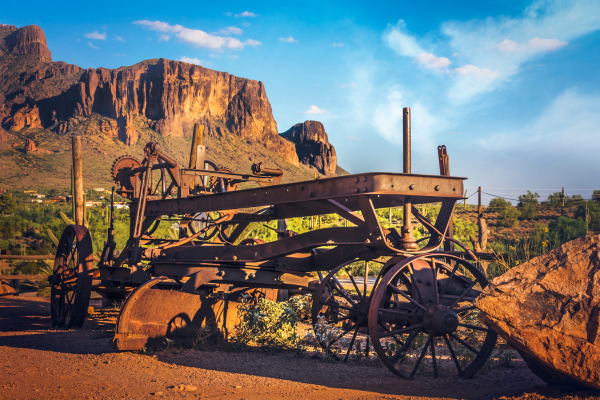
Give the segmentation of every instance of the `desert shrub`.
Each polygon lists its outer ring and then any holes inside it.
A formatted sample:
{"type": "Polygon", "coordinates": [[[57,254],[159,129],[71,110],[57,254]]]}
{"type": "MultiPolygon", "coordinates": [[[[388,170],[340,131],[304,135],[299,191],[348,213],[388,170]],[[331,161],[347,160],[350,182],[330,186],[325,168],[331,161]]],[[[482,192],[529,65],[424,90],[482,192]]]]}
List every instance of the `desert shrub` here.
{"type": "Polygon", "coordinates": [[[521,212],[515,208],[510,206],[500,211],[500,216],[499,225],[506,227],[512,227],[516,226],[518,222],[517,220],[521,214],[521,212]]]}
{"type": "Polygon", "coordinates": [[[14,200],[11,196],[5,194],[1,194],[3,195],[0,195],[0,214],[9,214],[13,213],[16,209],[16,204],[14,200]]]}
{"type": "Polygon", "coordinates": [[[600,230],[600,202],[587,202],[587,216],[586,213],[586,204],[584,203],[580,204],[577,209],[575,213],[575,217],[587,220],[588,224],[588,229],[596,231],[600,230]]]}
{"type": "Polygon", "coordinates": [[[581,218],[574,220],[565,216],[560,216],[557,220],[553,221],[548,225],[549,231],[564,243],[565,242],[575,238],[587,235],[588,226],[586,222],[581,218]]]}
{"type": "Polygon", "coordinates": [[[238,344],[260,346],[267,350],[279,350],[296,348],[300,339],[296,332],[297,325],[301,315],[308,312],[308,299],[304,297],[297,298],[293,297],[287,302],[276,302],[261,298],[256,301],[249,295],[244,295],[238,308],[238,317],[239,321],[230,340],[238,344]]]}
{"type": "Polygon", "coordinates": [[[520,210],[521,214],[521,217],[524,219],[532,220],[538,217],[538,212],[535,204],[531,203],[524,203],[520,210]]]}
{"type": "Polygon", "coordinates": [[[519,201],[518,206],[521,207],[528,203],[531,204],[538,204],[538,200],[536,200],[540,197],[537,192],[533,193],[532,192],[528,190],[526,194],[519,196],[519,201]]]}
{"type": "Polygon", "coordinates": [[[503,210],[507,208],[512,206],[511,202],[500,197],[496,197],[490,201],[488,209],[489,212],[495,212],[499,213],[503,210]]]}

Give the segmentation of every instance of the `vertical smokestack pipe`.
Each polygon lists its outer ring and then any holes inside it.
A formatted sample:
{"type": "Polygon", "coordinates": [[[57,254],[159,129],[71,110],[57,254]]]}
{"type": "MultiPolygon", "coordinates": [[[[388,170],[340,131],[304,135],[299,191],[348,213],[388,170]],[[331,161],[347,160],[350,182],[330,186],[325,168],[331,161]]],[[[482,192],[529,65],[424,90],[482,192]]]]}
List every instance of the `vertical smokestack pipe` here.
{"type": "Polygon", "coordinates": [[[403,173],[411,173],[411,114],[410,107],[405,107],[403,110],[403,173]]]}

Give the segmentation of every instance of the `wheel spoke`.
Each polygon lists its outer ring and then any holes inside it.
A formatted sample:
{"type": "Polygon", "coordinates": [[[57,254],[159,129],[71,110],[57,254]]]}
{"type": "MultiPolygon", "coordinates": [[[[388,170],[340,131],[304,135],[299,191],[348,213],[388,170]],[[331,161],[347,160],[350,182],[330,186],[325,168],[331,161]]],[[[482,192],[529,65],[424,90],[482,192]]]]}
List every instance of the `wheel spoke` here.
{"type": "Polygon", "coordinates": [[[413,330],[422,328],[423,327],[423,323],[422,323],[409,327],[393,331],[390,331],[384,334],[378,336],[381,338],[383,338],[403,333],[409,332],[413,330]]]}
{"type": "Polygon", "coordinates": [[[474,325],[471,324],[459,323],[459,326],[463,327],[477,330],[481,331],[488,332],[491,330],[487,328],[474,325]]]}
{"type": "Polygon", "coordinates": [[[416,314],[406,313],[408,312],[397,311],[393,309],[379,308],[379,311],[403,316],[410,317],[414,317],[415,315],[416,314]]]}
{"type": "Polygon", "coordinates": [[[360,298],[360,301],[363,301],[363,297],[354,279],[350,273],[347,267],[345,269],[352,283],[360,298]]]}
{"type": "Polygon", "coordinates": [[[320,301],[319,304],[327,305],[327,306],[339,308],[347,310],[351,310],[353,308],[345,306],[341,305],[338,303],[333,303],[328,301],[324,302],[320,301]]]}
{"type": "Polygon", "coordinates": [[[401,295],[411,302],[418,306],[420,308],[424,311],[427,312],[427,309],[422,305],[407,294],[405,292],[390,284],[390,285],[387,286],[393,291],[401,295]]]}
{"type": "MultiPolygon", "coordinates": [[[[404,343],[394,335],[392,337],[396,342],[402,346],[403,346],[404,343]]],[[[390,332],[390,329],[389,329],[380,322],[378,320],[378,325],[382,327],[386,332],[390,332]]]]}
{"type": "Polygon", "coordinates": [[[418,330],[411,333],[404,344],[398,351],[390,360],[393,364],[397,362],[408,349],[413,340],[414,340],[419,333],[419,331],[418,330]]]}
{"type": "Polygon", "coordinates": [[[410,378],[413,378],[424,356],[426,352],[432,337],[433,336],[429,335],[428,339],[424,346],[423,345],[423,349],[410,375],[410,378]]]}
{"type": "Polygon", "coordinates": [[[346,363],[350,354],[359,329],[360,327],[357,325],[352,338],[350,344],[348,351],[344,359],[344,363],[346,363]]]}
{"type": "Polygon", "coordinates": [[[411,283],[412,285],[416,290],[418,296],[421,300],[421,302],[425,303],[425,300],[416,281],[416,276],[414,272],[414,269],[411,263],[409,266],[411,273],[411,283]]]}
{"type": "Polygon", "coordinates": [[[446,281],[442,290],[440,293],[439,297],[440,299],[443,298],[446,291],[450,283],[450,282],[453,278],[454,277],[459,265],[460,264],[456,263],[451,272],[447,280],[446,281]]]}
{"type": "Polygon", "coordinates": [[[479,351],[478,351],[471,346],[466,342],[459,338],[455,335],[453,333],[449,333],[450,337],[454,338],[454,339],[472,352],[476,354],[476,355],[480,355],[479,351]]]}
{"type": "Polygon", "coordinates": [[[460,374],[462,374],[462,371],[459,363],[454,352],[453,348],[447,335],[444,335],[444,339],[447,345],[450,352],[452,358],[456,366],[459,373],[460,374]]]}
{"type": "Polygon", "coordinates": [[[356,326],[356,325],[357,324],[353,325],[349,328],[347,329],[340,335],[336,338],[329,342],[328,346],[332,346],[331,345],[339,340],[349,332],[356,326]]]}
{"type": "Polygon", "coordinates": [[[430,334],[431,340],[431,347],[432,363],[434,374],[434,378],[438,378],[438,374],[436,358],[435,349],[435,340],[433,336],[431,335],[430,334]]]}
{"type": "Polygon", "coordinates": [[[334,285],[333,290],[337,291],[341,296],[347,300],[353,305],[357,304],[355,302],[349,294],[342,288],[340,283],[336,281],[340,286],[341,287],[341,291],[336,285],[334,285]]]}
{"type": "Polygon", "coordinates": [[[463,292],[454,302],[451,306],[447,307],[453,309],[463,298],[477,283],[478,282],[476,278],[463,292]]]}
{"type": "Polygon", "coordinates": [[[439,293],[437,285],[437,268],[435,258],[432,257],[431,260],[430,266],[432,270],[433,278],[433,287],[435,291],[435,305],[439,304],[439,293]]]}

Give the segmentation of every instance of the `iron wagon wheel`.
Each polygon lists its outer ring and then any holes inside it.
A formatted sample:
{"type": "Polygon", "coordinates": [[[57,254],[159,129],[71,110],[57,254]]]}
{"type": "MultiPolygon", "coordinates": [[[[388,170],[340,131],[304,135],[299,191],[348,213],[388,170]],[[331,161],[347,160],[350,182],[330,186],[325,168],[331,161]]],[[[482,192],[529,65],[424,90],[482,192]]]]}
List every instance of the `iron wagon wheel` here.
{"type": "Polygon", "coordinates": [[[472,264],[461,258],[443,253],[435,253],[413,256],[398,263],[387,271],[373,293],[369,311],[369,330],[376,353],[387,368],[403,378],[412,379],[417,372],[427,370],[425,360],[430,361],[434,377],[438,377],[438,371],[456,370],[463,379],[471,378],[485,363],[493,351],[498,335],[477,320],[474,300],[489,283],[483,273],[472,264]]]}
{"type": "Polygon", "coordinates": [[[51,317],[53,326],[69,328],[82,326],[85,320],[91,294],[93,259],[93,250],[91,237],[86,227],[78,225],[69,225],[64,230],[58,245],[54,265],[53,274],[48,278],[51,284],[51,317]]]}
{"type": "Polygon", "coordinates": [[[347,266],[356,260],[353,260],[342,264],[332,270],[324,277],[313,295],[311,314],[311,320],[315,334],[322,348],[339,361],[336,351],[343,355],[343,361],[347,362],[356,342],[358,334],[365,343],[363,349],[367,358],[369,354],[369,336],[367,319],[369,299],[365,288],[360,289],[347,266]],[[357,294],[350,294],[334,274],[344,268],[357,294]],[[353,335],[348,343],[348,335],[353,335]]]}

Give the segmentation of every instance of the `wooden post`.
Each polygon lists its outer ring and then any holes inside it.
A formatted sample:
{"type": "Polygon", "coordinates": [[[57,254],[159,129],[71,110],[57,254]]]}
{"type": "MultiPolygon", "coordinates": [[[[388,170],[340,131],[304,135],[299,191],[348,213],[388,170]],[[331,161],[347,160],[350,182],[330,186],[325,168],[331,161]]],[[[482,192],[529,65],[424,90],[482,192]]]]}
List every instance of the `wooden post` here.
{"type": "Polygon", "coordinates": [[[72,135],[72,142],[73,167],[74,173],[74,190],[73,199],[75,206],[75,211],[74,220],[77,225],[84,225],[84,209],[83,186],[82,161],[81,136],[77,135],[72,135]]]}
{"type": "MultiPolygon", "coordinates": [[[[481,218],[482,216],[482,212],[481,195],[481,187],[479,187],[478,190],[478,218],[481,218]]],[[[481,231],[480,234],[481,236],[481,231]]]]}
{"type": "Polygon", "coordinates": [[[467,208],[467,204],[466,202],[467,198],[466,200],[468,190],[466,189],[465,188],[464,198],[465,196],[464,205],[465,211],[467,208]]]}
{"type": "MultiPolygon", "coordinates": [[[[190,156],[189,169],[204,169],[204,164],[205,146],[201,145],[203,141],[204,125],[197,123],[194,126],[192,143],[190,156]]],[[[196,176],[192,185],[195,189],[195,187],[200,178],[196,176]]]]}

